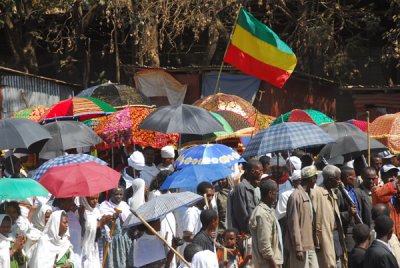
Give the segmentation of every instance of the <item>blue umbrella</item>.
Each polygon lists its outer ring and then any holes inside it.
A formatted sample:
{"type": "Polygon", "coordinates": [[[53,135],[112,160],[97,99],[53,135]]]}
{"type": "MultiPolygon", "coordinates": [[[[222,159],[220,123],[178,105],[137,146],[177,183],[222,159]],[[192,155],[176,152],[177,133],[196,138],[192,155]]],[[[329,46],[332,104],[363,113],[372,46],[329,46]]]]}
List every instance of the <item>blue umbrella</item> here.
{"type": "Polygon", "coordinates": [[[236,163],[239,162],[240,156],[236,151],[229,147],[225,145],[219,144],[204,144],[192,147],[183,151],[177,159],[176,164],[177,168],[181,168],[192,165],[223,164],[221,165],[231,166],[236,163]]]}
{"type": "Polygon", "coordinates": [[[38,168],[32,178],[37,181],[38,181],[43,174],[49,169],[53,167],[59,166],[63,166],[69,164],[75,163],[90,162],[95,162],[102,165],[109,165],[104,161],[96,157],[85,154],[68,154],[70,155],[65,155],[57,157],[46,162],[38,168]]]}
{"type": "Polygon", "coordinates": [[[313,124],[300,122],[285,122],[268,128],[259,132],[252,138],[242,156],[246,158],[256,156],[264,155],[268,153],[291,150],[299,148],[314,147],[334,142],[334,140],[324,131],[318,126],[313,124]]]}
{"type": "Polygon", "coordinates": [[[162,190],[178,188],[185,189],[195,189],[199,183],[204,181],[213,182],[226,177],[233,172],[231,169],[223,165],[218,164],[216,165],[196,165],[188,166],[180,170],[175,172],[166,179],[160,188],[162,190]]]}

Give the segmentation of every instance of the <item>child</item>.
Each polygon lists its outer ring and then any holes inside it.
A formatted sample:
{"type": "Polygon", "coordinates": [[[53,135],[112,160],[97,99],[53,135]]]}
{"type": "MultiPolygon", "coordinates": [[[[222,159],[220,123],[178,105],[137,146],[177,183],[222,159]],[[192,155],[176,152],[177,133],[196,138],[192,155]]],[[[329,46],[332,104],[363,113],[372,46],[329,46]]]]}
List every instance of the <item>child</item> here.
{"type": "Polygon", "coordinates": [[[236,248],[237,244],[237,231],[234,229],[227,229],[223,234],[223,238],[224,248],[220,248],[217,250],[217,254],[220,268],[232,268],[245,267],[250,260],[251,259],[251,255],[246,256],[244,260],[242,257],[240,251],[236,248]]]}

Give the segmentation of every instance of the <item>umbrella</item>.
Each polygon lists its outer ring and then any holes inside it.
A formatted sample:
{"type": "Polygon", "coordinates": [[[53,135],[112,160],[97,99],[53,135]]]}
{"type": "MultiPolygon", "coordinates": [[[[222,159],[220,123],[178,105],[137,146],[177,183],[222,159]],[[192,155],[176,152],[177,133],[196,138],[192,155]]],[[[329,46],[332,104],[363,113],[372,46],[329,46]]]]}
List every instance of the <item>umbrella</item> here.
{"type": "Polygon", "coordinates": [[[143,147],[151,146],[155,148],[161,148],[167,145],[176,144],[179,138],[179,134],[165,134],[155,131],[139,129],[139,124],[155,109],[147,106],[129,106],[109,116],[96,127],[95,131],[99,136],[103,138],[106,143],[105,147],[110,146],[116,146],[130,144],[138,144],[143,147]]]}
{"type": "Polygon", "coordinates": [[[29,178],[0,178],[0,200],[19,200],[36,196],[48,196],[49,194],[47,190],[43,186],[37,182],[29,178]]]}
{"type": "Polygon", "coordinates": [[[173,173],[172,175],[168,176],[160,188],[160,190],[173,189],[195,189],[199,183],[204,181],[213,182],[226,177],[233,172],[231,169],[226,166],[218,164],[214,165],[213,164],[209,165],[194,165],[185,167],[182,169],[173,173]]]}
{"type": "Polygon", "coordinates": [[[81,196],[91,196],[110,189],[117,187],[121,176],[120,173],[106,166],[93,162],[85,162],[83,163],[77,163],[54,167],[50,168],[40,179],[39,181],[50,193],[59,198],[63,198],[81,196]]]}
{"type": "Polygon", "coordinates": [[[70,155],[65,155],[54,158],[48,161],[43,164],[38,168],[33,176],[33,179],[37,181],[46,171],[53,167],[60,166],[62,166],[70,164],[88,162],[95,162],[101,165],[108,166],[107,162],[104,161],[96,157],[85,154],[68,154],[70,155]]]}
{"type": "Polygon", "coordinates": [[[74,121],[58,121],[43,125],[50,133],[52,136],[52,140],[48,141],[44,146],[41,152],[45,152],[54,151],[62,153],[63,151],[74,148],[78,148],[96,145],[104,141],[91,129],[91,128],[80,122],[74,121]]]}
{"type": "Polygon", "coordinates": [[[95,130],[98,125],[103,121],[107,119],[107,116],[103,116],[99,117],[86,120],[83,121],[84,124],[89,127],[93,130],[95,130]]]}
{"type": "Polygon", "coordinates": [[[94,86],[86,89],[80,92],[76,97],[91,97],[99,99],[115,107],[122,107],[128,105],[152,105],[151,100],[143,94],[134,88],[129,86],[120,84],[112,83],[108,82],[103,84],[94,86]]]}
{"type": "Polygon", "coordinates": [[[139,126],[140,129],[144,129],[158,131],[164,133],[196,134],[202,135],[218,131],[224,131],[223,126],[207,110],[195,106],[184,104],[174,105],[163,106],[157,109],[148,116],[139,126]]]}
{"type": "Polygon", "coordinates": [[[11,118],[7,119],[0,120],[0,149],[25,148],[32,152],[39,152],[47,141],[52,138],[49,132],[42,126],[28,119],[18,118],[11,118]]]}
{"type": "Polygon", "coordinates": [[[310,123],[295,122],[291,123],[285,123],[272,126],[259,132],[252,138],[242,156],[245,157],[259,156],[274,152],[290,150],[300,148],[320,146],[334,141],[330,136],[319,127],[310,123]]]}
{"type": "Polygon", "coordinates": [[[213,112],[222,116],[229,124],[233,129],[234,131],[238,131],[242,129],[253,127],[243,116],[237,113],[227,110],[220,110],[213,112]]]}
{"type": "Polygon", "coordinates": [[[392,153],[399,154],[400,152],[400,112],[395,114],[389,114],[383,115],[375,119],[370,125],[370,131],[371,137],[377,139],[389,148],[392,153]]]}
{"type": "Polygon", "coordinates": [[[326,132],[334,139],[336,140],[339,138],[346,136],[360,135],[364,135],[366,137],[365,135],[360,129],[353,125],[343,122],[332,122],[334,123],[330,123],[322,124],[320,127],[326,132]]]}
{"type": "Polygon", "coordinates": [[[351,119],[352,120],[347,120],[346,123],[350,124],[355,126],[364,132],[367,132],[368,125],[367,121],[366,121],[351,119]]]}
{"type": "MultiPolygon", "coordinates": [[[[169,213],[179,208],[190,205],[204,198],[197,194],[190,192],[183,192],[177,193],[165,194],[158,196],[152,199],[141,206],[137,209],[136,213],[143,217],[147,222],[150,222],[159,219],[169,213]]],[[[125,228],[133,227],[142,223],[136,216],[130,215],[124,223],[123,226],[125,228]]]]}
{"type": "Polygon", "coordinates": [[[189,148],[183,151],[177,159],[175,163],[178,168],[182,168],[186,166],[195,165],[221,164],[227,166],[231,166],[239,161],[240,155],[235,151],[231,148],[225,145],[221,144],[204,144],[189,148]]]}
{"type": "Polygon", "coordinates": [[[35,106],[24,109],[16,113],[11,117],[14,118],[24,118],[29,119],[35,122],[39,122],[40,119],[42,115],[48,111],[48,108],[38,105],[40,106],[35,106]]]}
{"type": "Polygon", "coordinates": [[[272,122],[271,126],[279,124],[283,122],[301,122],[310,123],[314,124],[319,125],[326,123],[334,122],[335,121],[320,111],[308,109],[305,110],[295,109],[291,111],[282,115],[277,118],[276,118],[274,122],[272,122]]]}
{"type": "Polygon", "coordinates": [[[54,105],[41,117],[40,122],[45,122],[58,119],[77,119],[82,121],[93,118],[113,113],[117,110],[105,102],[94,98],[88,97],[73,97],[59,102],[54,105]]]}

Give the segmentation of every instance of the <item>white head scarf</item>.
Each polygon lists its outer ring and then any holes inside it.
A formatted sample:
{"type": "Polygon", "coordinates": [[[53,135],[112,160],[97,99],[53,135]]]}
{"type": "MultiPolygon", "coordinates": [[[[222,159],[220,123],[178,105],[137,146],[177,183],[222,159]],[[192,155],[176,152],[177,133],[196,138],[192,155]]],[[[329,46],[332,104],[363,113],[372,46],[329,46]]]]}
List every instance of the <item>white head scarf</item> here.
{"type": "Polygon", "coordinates": [[[52,207],[46,204],[44,204],[36,208],[36,209],[34,214],[32,218],[32,223],[37,230],[43,231],[45,228],[45,215],[47,211],[52,211],[52,207]]]}
{"type": "Polygon", "coordinates": [[[132,154],[128,159],[128,165],[132,167],[133,169],[138,170],[140,171],[144,169],[145,164],[145,160],[143,155],[141,152],[137,151],[136,151],[132,153],[132,154]]]}
{"type": "Polygon", "coordinates": [[[301,170],[302,162],[299,157],[295,156],[291,156],[287,159],[287,163],[290,164],[290,162],[293,166],[295,170],[301,170]]]}
{"type": "Polygon", "coordinates": [[[161,149],[161,157],[164,158],[175,158],[175,151],[173,146],[169,145],[170,146],[165,146],[162,148],[161,149]]]}
{"type": "MultiPolygon", "coordinates": [[[[13,241],[12,237],[8,236],[4,236],[4,235],[0,233],[0,267],[10,267],[10,245],[11,241],[13,241]]],[[[10,225],[11,223],[11,219],[8,215],[4,214],[0,214],[0,225],[1,225],[4,219],[7,218],[10,220],[10,225]]]]}
{"type": "Polygon", "coordinates": [[[133,180],[132,185],[133,195],[130,199],[129,197],[128,203],[131,209],[135,211],[142,205],[145,203],[145,182],[143,179],[137,178],[133,180]]]}

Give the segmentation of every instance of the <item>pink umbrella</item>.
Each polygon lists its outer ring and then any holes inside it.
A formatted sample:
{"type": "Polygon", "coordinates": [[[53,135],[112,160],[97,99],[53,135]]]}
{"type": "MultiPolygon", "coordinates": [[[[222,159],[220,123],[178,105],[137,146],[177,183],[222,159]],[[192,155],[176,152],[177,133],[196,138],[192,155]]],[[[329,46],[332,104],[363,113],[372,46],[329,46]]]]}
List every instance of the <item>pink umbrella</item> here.
{"type": "Polygon", "coordinates": [[[367,132],[367,126],[368,128],[367,121],[365,121],[352,119],[345,122],[353,125],[357,127],[364,132],[367,132]]]}

